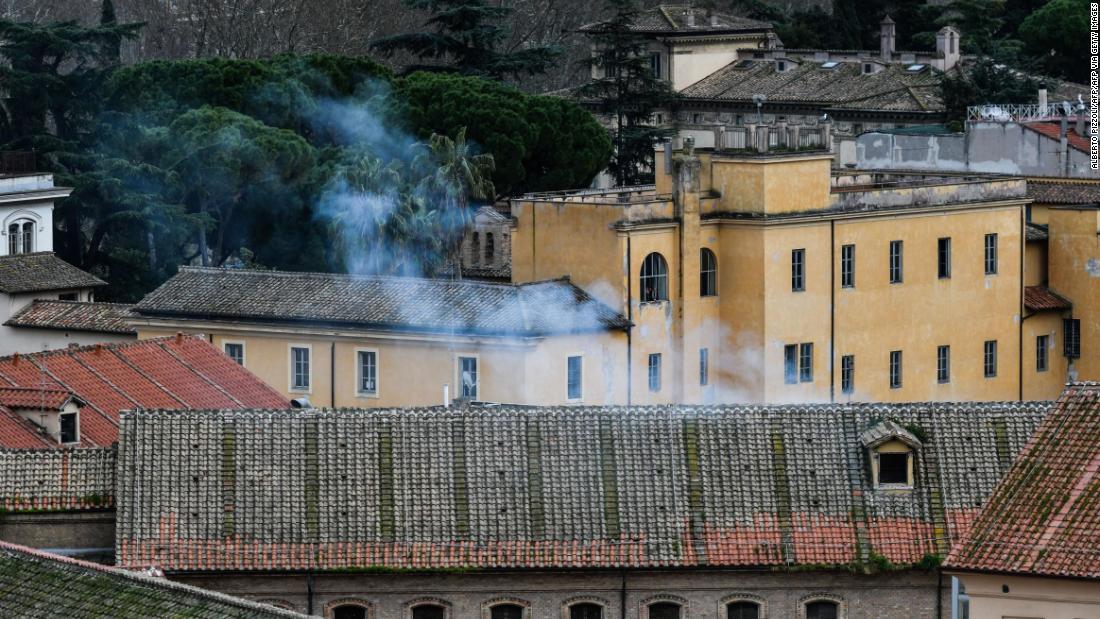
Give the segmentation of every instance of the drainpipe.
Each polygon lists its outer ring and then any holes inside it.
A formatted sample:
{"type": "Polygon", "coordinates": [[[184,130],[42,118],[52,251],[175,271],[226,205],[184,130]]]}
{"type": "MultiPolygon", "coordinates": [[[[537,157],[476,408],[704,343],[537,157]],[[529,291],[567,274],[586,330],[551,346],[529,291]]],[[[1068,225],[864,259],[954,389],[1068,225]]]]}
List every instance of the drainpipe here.
{"type": "Polygon", "coordinates": [[[623,569],[621,573],[620,607],[620,615],[621,619],[626,619],[627,615],[627,585],[626,580],[627,574],[627,570],[623,569]]]}
{"type": "Polygon", "coordinates": [[[631,256],[631,238],[628,232],[626,239],[627,239],[627,250],[626,255],[627,265],[627,316],[628,322],[632,323],[627,329],[627,385],[627,406],[632,405],[632,347],[633,318],[632,311],[633,307],[632,300],[632,288],[633,274],[631,256]]]}
{"type": "Polygon", "coordinates": [[[306,592],[307,594],[307,615],[313,615],[314,611],[314,581],[312,572],[307,572],[306,592]]]}
{"type": "Polygon", "coordinates": [[[1019,279],[1020,283],[1020,315],[1018,339],[1018,400],[1024,401],[1023,373],[1024,359],[1024,321],[1029,317],[1026,313],[1026,308],[1024,302],[1024,291],[1025,283],[1024,276],[1027,226],[1026,219],[1026,206],[1020,206],[1021,234],[1020,271],[1019,279]]]}
{"type": "Polygon", "coordinates": [[[335,341],[332,341],[330,348],[330,407],[334,409],[336,408],[335,393],[335,341]]]}
{"type": "Polygon", "coordinates": [[[835,268],[836,264],[835,243],[835,220],[830,220],[830,331],[829,354],[830,358],[829,373],[830,383],[829,387],[830,395],[830,402],[835,402],[835,364],[836,360],[835,355],[836,350],[835,343],[835,303],[836,299],[835,286],[835,268]]]}

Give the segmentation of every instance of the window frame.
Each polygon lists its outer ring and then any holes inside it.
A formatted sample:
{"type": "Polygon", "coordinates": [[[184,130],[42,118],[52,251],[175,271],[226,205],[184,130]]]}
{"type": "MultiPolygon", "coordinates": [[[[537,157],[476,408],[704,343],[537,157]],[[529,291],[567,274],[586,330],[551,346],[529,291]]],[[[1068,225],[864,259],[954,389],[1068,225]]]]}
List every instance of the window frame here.
{"type": "Polygon", "coordinates": [[[687,599],[675,595],[667,594],[660,594],[646,598],[640,602],[640,606],[639,619],[651,619],[650,612],[651,607],[655,605],[665,603],[678,605],[680,609],[679,618],[684,619],[690,616],[690,608],[687,599]]]}
{"type": "Polygon", "coordinates": [[[366,619],[374,619],[375,614],[373,605],[367,600],[360,598],[339,598],[325,603],[323,610],[323,617],[326,619],[334,619],[336,608],[343,606],[357,606],[365,609],[365,613],[366,619]]]}
{"type": "Polygon", "coordinates": [[[575,353],[567,355],[566,364],[566,398],[568,402],[582,402],[584,399],[584,353],[575,353]],[[577,396],[572,396],[572,385],[571,381],[572,377],[571,368],[571,363],[575,358],[579,364],[577,391],[577,396]]]}
{"type": "Polygon", "coordinates": [[[522,599],[510,597],[498,597],[483,602],[481,606],[481,615],[482,619],[492,619],[492,609],[499,606],[506,605],[513,605],[521,608],[523,619],[531,619],[531,603],[522,599]]]}
{"type": "Polygon", "coordinates": [[[704,387],[709,385],[709,348],[704,347],[699,349],[699,384],[704,387]]]}
{"type": "Polygon", "coordinates": [[[667,260],[658,252],[649,252],[643,260],[639,278],[639,303],[644,304],[653,304],[665,302],[669,300],[668,292],[669,288],[669,272],[667,260]],[[653,292],[647,294],[646,282],[653,282],[653,292]],[[654,268],[659,269],[659,273],[649,272],[654,268]]]}
{"type": "Polygon", "coordinates": [[[798,619],[807,619],[809,605],[816,602],[829,602],[835,604],[837,608],[837,619],[847,619],[847,605],[845,600],[841,596],[823,592],[815,592],[800,598],[798,602],[798,619]]]}
{"type": "Polygon", "coordinates": [[[80,410],[64,411],[60,412],[58,420],[58,443],[62,445],[74,445],[80,443],[81,439],[80,424],[80,410]],[[73,440],[68,441],[64,440],[65,436],[64,427],[65,429],[65,418],[73,418],[73,440]]]}
{"type": "Polygon", "coordinates": [[[942,237],[937,240],[937,274],[939,279],[950,279],[952,276],[951,272],[952,268],[952,244],[951,237],[942,237]]]}
{"type": "Polygon", "coordinates": [[[480,353],[456,353],[454,358],[455,360],[455,371],[456,397],[463,399],[469,398],[469,399],[477,402],[483,393],[483,375],[480,365],[480,353]],[[465,385],[463,381],[463,373],[462,362],[467,359],[472,359],[474,362],[474,384],[473,395],[469,396],[465,394],[465,385]]]}
{"type": "Polygon", "coordinates": [[[591,596],[577,596],[563,601],[561,605],[561,619],[571,619],[571,613],[574,606],[590,604],[600,608],[601,619],[610,619],[610,603],[606,600],[602,598],[591,596]]]}
{"type": "Polygon", "coordinates": [[[950,345],[939,345],[937,348],[937,384],[949,384],[951,381],[951,374],[950,345]]]}
{"type": "Polygon", "coordinates": [[[911,450],[902,452],[884,452],[875,450],[876,467],[875,484],[877,488],[882,488],[886,489],[895,488],[912,488],[911,478],[913,452],[911,450]],[[904,457],[901,470],[905,481],[888,481],[884,479],[883,472],[883,461],[884,457],[904,457]]]}
{"type": "Polygon", "coordinates": [[[1036,372],[1047,372],[1049,369],[1049,360],[1050,334],[1041,334],[1036,336],[1036,372]]]}
{"type": "Polygon", "coordinates": [[[986,233],[984,241],[984,275],[997,275],[999,270],[999,255],[998,246],[999,244],[998,233],[986,233]]]}
{"type": "Polygon", "coordinates": [[[362,398],[380,398],[380,352],[377,348],[369,347],[356,347],[354,350],[355,374],[356,380],[355,386],[356,392],[356,396],[362,398]],[[365,354],[374,354],[374,391],[366,391],[362,389],[363,383],[363,366],[361,358],[365,354]]]}
{"type": "Polygon", "coordinates": [[[431,597],[425,597],[409,601],[404,604],[404,609],[402,615],[403,619],[413,619],[413,614],[416,608],[424,606],[434,606],[442,608],[444,613],[444,619],[453,619],[453,608],[451,603],[443,599],[431,597]]]}
{"type": "Polygon", "coordinates": [[[1076,318],[1063,318],[1063,356],[1072,359],[1079,359],[1081,355],[1080,336],[1080,319],[1076,318]]]}
{"type": "Polygon", "coordinates": [[[851,354],[841,356],[841,394],[850,395],[854,393],[854,384],[855,356],[851,354]]]}
{"type": "Polygon", "coordinates": [[[841,288],[855,288],[855,271],[856,249],[855,244],[846,244],[841,246],[841,288]]]}
{"type": "Polygon", "coordinates": [[[241,340],[222,340],[222,347],[223,353],[229,358],[240,365],[241,367],[245,367],[246,359],[246,349],[247,349],[245,341],[241,340]],[[240,361],[237,361],[229,352],[227,348],[229,346],[240,346],[240,361]]]}
{"type": "Polygon", "coordinates": [[[814,379],[813,376],[813,356],[814,346],[812,342],[807,343],[800,343],[798,351],[798,383],[812,383],[814,379]]]}
{"type": "Polygon", "coordinates": [[[804,292],[806,288],[805,283],[806,270],[805,259],[805,248],[798,248],[791,251],[791,288],[792,292],[804,292]]]}
{"type": "Polygon", "coordinates": [[[663,358],[661,353],[648,353],[647,360],[647,386],[650,393],[659,393],[662,388],[663,358]]]}
{"type": "Polygon", "coordinates": [[[717,256],[711,249],[704,247],[700,249],[700,297],[714,297],[718,296],[717,282],[717,256]]]}
{"type": "Polygon", "coordinates": [[[766,599],[760,596],[745,592],[736,592],[725,596],[720,599],[717,605],[717,617],[720,619],[728,619],[728,606],[737,603],[751,603],[757,605],[758,613],[757,619],[768,619],[768,603],[766,599]]]}
{"type": "Polygon", "coordinates": [[[786,344],[783,349],[784,353],[783,357],[784,365],[784,384],[791,385],[798,384],[798,344],[786,344]]]}
{"type": "Polygon", "coordinates": [[[889,284],[900,284],[904,283],[904,240],[891,240],[889,246],[889,284]]]}
{"type": "Polygon", "coordinates": [[[14,214],[5,223],[5,228],[0,228],[0,231],[5,231],[8,238],[8,255],[18,255],[35,253],[37,244],[37,235],[39,223],[37,216],[33,216],[25,210],[14,214]]]}
{"type": "Polygon", "coordinates": [[[288,381],[288,391],[294,393],[312,394],[313,381],[312,344],[302,343],[288,343],[289,372],[288,381]],[[296,369],[295,350],[306,350],[307,357],[306,361],[307,367],[307,383],[304,388],[296,385],[295,381],[296,369]]]}
{"type": "Polygon", "coordinates": [[[998,373],[998,344],[997,340],[987,340],[983,342],[983,374],[984,378],[996,378],[998,373]]]}
{"type": "Polygon", "coordinates": [[[891,389],[900,389],[903,385],[903,350],[892,350],[889,354],[889,384],[891,389]]]}

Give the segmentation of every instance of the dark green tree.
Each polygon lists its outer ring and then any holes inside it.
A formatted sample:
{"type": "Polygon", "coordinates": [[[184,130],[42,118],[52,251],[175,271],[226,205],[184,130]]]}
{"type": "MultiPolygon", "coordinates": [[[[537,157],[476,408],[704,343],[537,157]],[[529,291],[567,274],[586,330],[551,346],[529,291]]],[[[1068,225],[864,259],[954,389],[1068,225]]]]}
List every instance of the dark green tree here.
{"type": "Polygon", "coordinates": [[[1085,0],[1051,0],[1026,18],[1019,29],[1019,35],[1032,55],[1046,74],[1064,77],[1073,81],[1086,82],[1090,71],[1087,63],[1089,43],[1089,2],[1085,0]]]}
{"type": "Polygon", "coordinates": [[[577,97],[593,102],[601,115],[609,119],[614,151],[609,169],[620,186],[649,182],[653,177],[653,150],[656,143],[674,134],[674,129],[657,126],[652,122],[656,113],[673,105],[677,96],[668,84],[653,74],[648,53],[648,40],[632,28],[640,12],[637,0],[604,0],[610,18],[590,27],[587,31],[595,50],[588,63],[600,76],[576,89],[577,97]]]}
{"type": "Polygon", "coordinates": [[[1026,74],[1000,64],[989,58],[983,58],[978,61],[964,73],[943,75],[941,83],[941,95],[944,101],[948,126],[957,131],[961,131],[967,118],[967,106],[986,104],[1031,103],[1038,88],[1038,82],[1026,74]]]}
{"type": "Polygon", "coordinates": [[[372,41],[371,47],[389,58],[398,53],[408,53],[422,62],[409,66],[407,73],[418,70],[449,71],[497,79],[543,73],[561,54],[560,48],[543,46],[509,50],[503,49],[511,33],[501,22],[513,12],[511,8],[499,5],[494,6],[484,0],[405,0],[408,7],[431,13],[425,24],[426,31],[395,35],[372,41]],[[431,60],[432,64],[423,64],[424,60],[431,60]]]}

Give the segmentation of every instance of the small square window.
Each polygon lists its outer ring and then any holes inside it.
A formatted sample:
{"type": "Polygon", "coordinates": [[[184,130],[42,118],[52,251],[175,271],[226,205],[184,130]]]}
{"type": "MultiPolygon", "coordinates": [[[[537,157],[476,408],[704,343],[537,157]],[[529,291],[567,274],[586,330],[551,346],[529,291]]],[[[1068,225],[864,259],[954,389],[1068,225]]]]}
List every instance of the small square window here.
{"type": "Polygon", "coordinates": [[[244,343],[226,343],[224,343],[224,351],[227,356],[239,365],[244,365],[244,343]]]}
{"type": "Polygon", "coordinates": [[[900,453],[880,452],[877,454],[878,460],[878,483],[881,485],[909,485],[909,453],[900,453]]]}

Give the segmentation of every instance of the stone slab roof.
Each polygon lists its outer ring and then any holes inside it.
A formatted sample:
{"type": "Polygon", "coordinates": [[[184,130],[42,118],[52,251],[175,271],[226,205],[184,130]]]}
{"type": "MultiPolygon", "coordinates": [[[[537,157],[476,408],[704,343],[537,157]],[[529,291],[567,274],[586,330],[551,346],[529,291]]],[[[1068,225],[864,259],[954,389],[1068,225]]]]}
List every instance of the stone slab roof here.
{"type": "Polygon", "coordinates": [[[765,94],[768,103],[785,103],[823,106],[827,109],[847,109],[916,112],[942,112],[944,107],[939,91],[937,74],[928,69],[918,72],[907,72],[906,65],[890,64],[877,73],[863,75],[861,63],[855,62],[842,62],[832,69],[823,69],[820,62],[805,61],[784,72],[778,72],[774,60],[743,60],[730,64],[682,90],[681,95],[687,99],[752,104],[753,94],[765,94]]]}
{"type": "Polygon", "coordinates": [[[128,322],[131,315],[132,305],[124,304],[54,300],[35,300],[5,322],[4,326],[58,330],[135,335],[136,331],[128,322]]]}
{"type": "Polygon", "coordinates": [[[968,533],[952,551],[947,561],[948,567],[961,570],[1096,579],[1100,578],[1100,412],[1100,383],[1071,383],[1065,390],[1047,417],[995,491],[968,533]]]}
{"type": "Polygon", "coordinates": [[[1045,414],[1050,403],[1007,403],[674,407],[471,407],[464,409],[241,411],[146,411],[124,414],[120,436],[116,558],[120,565],[135,568],[155,564],[168,571],[417,568],[536,568],[844,565],[863,562],[876,552],[899,564],[917,563],[928,555],[945,555],[951,542],[959,538],[1045,414]],[[886,419],[920,430],[924,443],[916,455],[916,489],[899,492],[873,489],[861,433],[886,419]]]}
{"type": "Polygon", "coordinates": [[[142,317],[174,317],[282,322],[303,322],[377,329],[437,333],[528,336],[628,328],[629,321],[566,280],[555,280],[522,285],[462,280],[350,275],[185,267],[136,305],[134,311],[142,317]]]}
{"type": "MultiPolygon", "coordinates": [[[[179,336],[102,345],[68,348],[31,354],[0,357],[0,387],[48,388],[69,391],[86,404],[80,414],[81,444],[85,446],[109,446],[118,438],[119,411],[138,408],[211,408],[285,407],[289,404],[284,397],[243,367],[235,363],[203,339],[196,336],[179,336]]],[[[22,447],[26,444],[8,444],[6,435],[0,435],[0,447],[22,447]]]]}
{"type": "Polygon", "coordinates": [[[103,286],[105,282],[69,264],[50,252],[39,252],[28,254],[19,254],[0,257],[0,293],[12,294],[56,290],[79,289],[103,286]]]}
{"type": "Polygon", "coordinates": [[[1100,183],[1079,183],[1067,182],[1061,183],[1029,180],[1027,184],[1027,195],[1036,202],[1042,204],[1086,204],[1100,202],[1100,183]]]}
{"type": "Polygon", "coordinates": [[[1054,292],[1045,286],[1025,286],[1024,297],[1025,307],[1030,311],[1057,310],[1066,310],[1072,308],[1072,303],[1068,300],[1054,292]]]}
{"type": "MultiPolygon", "coordinates": [[[[657,35],[676,36],[703,35],[744,31],[768,31],[773,29],[772,23],[722,13],[712,12],[704,8],[687,5],[662,5],[640,11],[631,25],[631,31],[657,35]],[[694,17],[694,25],[688,25],[689,13],[694,17]]],[[[580,27],[580,32],[591,32],[600,30],[602,21],[580,27]]]]}
{"type": "Polygon", "coordinates": [[[0,617],[64,617],[74,619],[110,617],[116,619],[147,619],[153,617],[186,617],[196,619],[299,618],[305,615],[150,576],[60,556],[5,542],[0,542],[0,617]]]}

